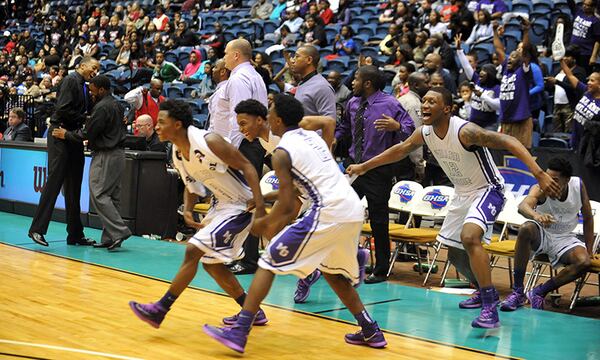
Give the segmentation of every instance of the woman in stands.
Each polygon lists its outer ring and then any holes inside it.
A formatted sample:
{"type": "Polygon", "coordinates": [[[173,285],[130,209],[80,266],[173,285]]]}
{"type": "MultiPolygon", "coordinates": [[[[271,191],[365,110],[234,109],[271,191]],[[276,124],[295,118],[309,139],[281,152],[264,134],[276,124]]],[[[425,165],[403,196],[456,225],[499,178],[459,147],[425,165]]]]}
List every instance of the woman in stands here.
{"type": "Polygon", "coordinates": [[[356,44],[353,39],[354,34],[352,28],[348,25],[344,25],[341,29],[340,34],[337,34],[334,40],[333,45],[333,50],[335,55],[342,56],[350,56],[354,55],[357,50],[356,44]]]}
{"type": "Polygon", "coordinates": [[[478,43],[488,41],[492,42],[493,36],[493,29],[491,23],[491,15],[488,11],[484,10],[479,10],[477,13],[477,23],[473,29],[469,37],[464,43],[470,46],[478,43]]]}

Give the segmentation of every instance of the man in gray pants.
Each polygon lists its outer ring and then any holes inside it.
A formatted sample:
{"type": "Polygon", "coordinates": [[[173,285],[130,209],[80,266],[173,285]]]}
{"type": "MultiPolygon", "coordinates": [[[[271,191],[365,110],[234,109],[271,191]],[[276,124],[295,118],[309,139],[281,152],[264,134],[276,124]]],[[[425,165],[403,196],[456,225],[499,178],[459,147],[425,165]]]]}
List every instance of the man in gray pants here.
{"type": "Polygon", "coordinates": [[[125,154],[122,146],[126,135],[123,123],[123,108],[114,98],[111,94],[111,84],[109,78],[103,75],[99,75],[90,80],[90,92],[96,102],[85,128],[85,134],[88,141],[88,147],[92,152],[92,158],[89,175],[90,200],[101,219],[103,226],[101,242],[93,246],[110,250],[121,246],[122,242],[131,236],[131,232],[124,222],[119,212],[121,184],[121,179],[125,166],[125,154]]]}

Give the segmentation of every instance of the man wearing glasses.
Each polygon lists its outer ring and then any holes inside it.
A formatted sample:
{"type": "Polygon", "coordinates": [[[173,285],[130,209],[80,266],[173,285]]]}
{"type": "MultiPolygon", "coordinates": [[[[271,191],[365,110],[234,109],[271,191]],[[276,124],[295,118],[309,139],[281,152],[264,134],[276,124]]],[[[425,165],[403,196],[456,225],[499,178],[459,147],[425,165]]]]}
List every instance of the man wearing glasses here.
{"type": "Polygon", "coordinates": [[[146,139],[146,151],[166,152],[166,143],[160,141],[160,140],[154,129],[152,116],[146,114],[138,117],[135,122],[136,129],[139,136],[144,136],[146,139]]]}

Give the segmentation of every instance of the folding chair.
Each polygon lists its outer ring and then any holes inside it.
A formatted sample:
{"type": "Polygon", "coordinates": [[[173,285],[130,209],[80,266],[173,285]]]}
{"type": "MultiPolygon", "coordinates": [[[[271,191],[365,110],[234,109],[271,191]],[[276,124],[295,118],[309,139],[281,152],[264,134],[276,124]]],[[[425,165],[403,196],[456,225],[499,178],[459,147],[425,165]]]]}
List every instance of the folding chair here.
{"type": "MultiPolygon", "coordinates": [[[[412,181],[400,181],[393,186],[390,195],[390,199],[388,203],[389,209],[398,212],[410,212],[410,205],[416,194],[417,194],[424,188],[419,183],[412,181]]],[[[373,249],[371,245],[372,235],[372,229],[370,224],[368,221],[363,224],[362,230],[362,234],[366,236],[365,240],[362,247],[370,250],[371,258],[371,262],[373,262],[373,249]]],[[[389,223],[388,227],[389,231],[405,228],[404,224],[389,223]]],[[[361,201],[366,209],[368,205],[365,197],[361,201]]]]}
{"type": "MultiPolygon", "coordinates": [[[[421,216],[439,218],[444,218],[447,213],[449,204],[454,194],[454,189],[446,186],[431,186],[425,188],[415,195],[412,201],[412,205],[409,209],[410,215],[405,228],[393,230],[389,231],[390,239],[396,244],[390,263],[387,276],[391,273],[394,264],[399,254],[416,256],[419,270],[419,274],[422,274],[422,266],[421,257],[419,253],[419,246],[429,246],[435,242],[439,229],[425,228],[414,228],[414,216],[421,216]],[[401,252],[401,244],[415,245],[416,253],[401,252]]],[[[427,255],[428,265],[432,265],[429,261],[429,255],[427,255]]]]}

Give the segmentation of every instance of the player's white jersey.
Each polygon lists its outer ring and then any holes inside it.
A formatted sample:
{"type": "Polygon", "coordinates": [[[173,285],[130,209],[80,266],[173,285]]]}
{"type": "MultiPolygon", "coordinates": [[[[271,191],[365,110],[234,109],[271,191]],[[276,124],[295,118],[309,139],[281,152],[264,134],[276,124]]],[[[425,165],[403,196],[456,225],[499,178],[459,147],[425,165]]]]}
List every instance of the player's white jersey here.
{"type": "Polygon", "coordinates": [[[541,214],[550,214],[555,218],[556,222],[543,230],[553,234],[568,234],[574,230],[578,223],[578,214],[582,207],[581,194],[582,180],[577,177],[571,177],[568,186],[568,194],[565,201],[561,201],[547,197],[544,203],[537,206],[536,211],[541,214]]]}
{"type": "Polygon", "coordinates": [[[252,194],[251,190],[248,186],[244,177],[241,172],[230,168],[219,158],[211,151],[206,142],[205,137],[209,132],[190,126],[187,131],[190,144],[189,162],[181,155],[176,145],[173,145],[173,161],[175,166],[189,191],[198,194],[197,184],[201,183],[209,189],[214,195],[218,206],[234,207],[244,209],[247,207],[247,201],[252,198],[252,194]]]}
{"type": "Polygon", "coordinates": [[[259,140],[261,145],[266,151],[266,155],[268,155],[272,154],[281,140],[281,138],[275,135],[270,131],[269,130],[268,140],[264,140],[264,139],[259,137],[259,140]]]}
{"type": "Polygon", "coordinates": [[[504,186],[504,181],[493,161],[492,157],[487,148],[475,146],[470,149],[466,149],[461,142],[459,138],[459,130],[469,122],[456,117],[450,117],[448,132],[443,139],[439,138],[432,126],[424,125],[422,128],[422,135],[426,144],[454,186],[457,194],[465,195],[474,193],[482,189],[490,186],[503,190],[504,186]]]}
{"type": "Polygon", "coordinates": [[[311,200],[311,210],[317,211],[319,221],[337,223],[361,221],[364,219],[364,210],[357,195],[351,187],[340,170],[324,140],[315,131],[308,131],[299,128],[287,131],[283,136],[277,148],[285,150],[289,155],[291,160],[293,180],[297,188],[311,200]]]}

